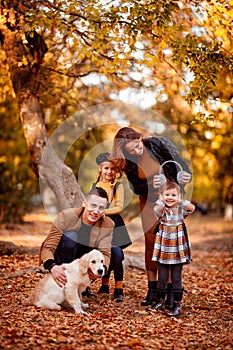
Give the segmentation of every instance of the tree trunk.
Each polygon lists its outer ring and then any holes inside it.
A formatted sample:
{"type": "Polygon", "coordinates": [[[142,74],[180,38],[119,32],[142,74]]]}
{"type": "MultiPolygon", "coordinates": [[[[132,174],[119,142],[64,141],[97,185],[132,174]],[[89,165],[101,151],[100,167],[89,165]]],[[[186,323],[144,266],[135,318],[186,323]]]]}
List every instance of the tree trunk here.
{"type": "MultiPolygon", "coordinates": [[[[8,1],[7,4],[9,12],[5,22],[0,22],[0,36],[2,45],[5,52],[11,79],[18,104],[20,116],[26,141],[31,158],[32,167],[37,176],[47,185],[51,188],[56,197],[58,210],[60,210],[71,207],[78,206],[82,203],[83,197],[82,193],[72,170],[62,162],[50,145],[44,121],[39,102],[40,67],[45,53],[47,52],[47,47],[42,37],[35,32],[33,36],[29,35],[25,32],[26,41],[22,42],[22,34],[19,30],[17,24],[17,11],[13,7],[14,2],[8,1]]],[[[0,10],[3,11],[4,4],[0,10]]]]}

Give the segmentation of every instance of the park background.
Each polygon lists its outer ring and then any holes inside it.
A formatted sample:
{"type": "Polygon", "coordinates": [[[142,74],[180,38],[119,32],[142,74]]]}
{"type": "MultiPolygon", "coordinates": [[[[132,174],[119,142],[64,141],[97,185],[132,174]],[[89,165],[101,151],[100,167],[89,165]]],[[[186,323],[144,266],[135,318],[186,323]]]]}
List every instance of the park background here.
{"type": "MultiPolygon", "coordinates": [[[[20,1],[1,1],[0,10],[0,219],[1,241],[1,292],[3,309],[2,348],[74,348],[78,346],[92,349],[145,348],[225,348],[232,346],[231,329],[232,316],[230,306],[232,290],[232,135],[232,1],[167,1],[63,1],[20,1]],[[93,160],[87,157],[96,145],[104,145],[112,139],[117,129],[126,124],[136,126],[147,135],[171,136],[172,141],[182,148],[183,155],[190,160],[193,168],[192,199],[199,209],[188,221],[195,259],[186,272],[188,290],[185,313],[185,331],[181,335],[182,321],[167,321],[163,315],[157,315],[157,321],[137,306],[145,291],[145,271],[126,266],[126,281],[130,281],[123,310],[115,308],[110,299],[102,311],[90,310],[94,313],[85,329],[85,321],[73,317],[72,311],[59,316],[43,311],[44,320],[39,312],[32,308],[28,310],[22,306],[22,298],[29,293],[40,275],[38,271],[27,272],[38,264],[38,248],[48,230],[48,207],[44,205],[41,188],[46,185],[53,193],[52,216],[55,202],[56,209],[79,205],[90,183],[95,178],[96,168],[93,160]],[[80,186],[78,178],[83,159],[88,170],[86,185],[80,186]],[[81,327],[84,338],[80,340],[73,331],[74,326],[81,327]],[[178,333],[174,341],[169,333],[175,328],[178,333]],[[69,133],[62,133],[62,125],[69,125],[69,133]],[[57,130],[61,130],[58,138],[50,144],[57,130]],[[100,335],[92,325],[92,321],[100,327],[100,335]],[[108,320],[107,336],[102,321],[108,320]],[[161,326],[160,330],[155,327],[158,321],[161,326]],[[188,336],[190,328],[195,335],[188,336]],[[73,336],[66,337],[69,330],[73,336]],[[24,274],[13,274],[26,270],[24,274]]],[[[138,215],[137,197],[133,197],[123,214],[136,235],[135,243],[127,252],[129,256],[143,258],[143,241],[138,215]]]]}

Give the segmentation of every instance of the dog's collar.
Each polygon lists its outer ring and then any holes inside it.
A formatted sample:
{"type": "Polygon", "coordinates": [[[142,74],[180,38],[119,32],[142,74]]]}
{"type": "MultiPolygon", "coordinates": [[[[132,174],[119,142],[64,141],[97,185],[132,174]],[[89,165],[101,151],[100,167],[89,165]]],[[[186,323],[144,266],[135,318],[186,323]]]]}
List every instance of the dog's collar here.
{"type": "Polygon", "coordinates": [[[89,278],[92,280],[94,280],[100,277],[100,276],[94,274],[90,268],[89,267],[88,272],[89,278]]]}

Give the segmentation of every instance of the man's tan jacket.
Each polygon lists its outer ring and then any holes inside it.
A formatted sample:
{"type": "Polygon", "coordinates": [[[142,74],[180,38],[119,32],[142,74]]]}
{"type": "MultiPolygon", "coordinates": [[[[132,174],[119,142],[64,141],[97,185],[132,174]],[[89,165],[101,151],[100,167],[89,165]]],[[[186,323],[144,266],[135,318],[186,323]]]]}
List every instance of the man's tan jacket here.
{"type": "MultiPolygon", "coordinates": [[[[83,211],[82,207],[78,208],[73,208],[67,209],[58,214],[58,215],[51,226],[49,233],[47,237],[42,244],[40,251],[39,260],[40,265],[49,259],[54,259],[54,255],[57,247],[64,232],[69,231],[78,231],[81,226],[81,215],[83,211]]],[[[90,236],[90,248],[94,248],[99,250],[104,255],[105,259],[105,264],[108,269],[110,261],[111,253],[111,246],[114,223],[108,216],[99,219],[93,226],[90,236]]]]}

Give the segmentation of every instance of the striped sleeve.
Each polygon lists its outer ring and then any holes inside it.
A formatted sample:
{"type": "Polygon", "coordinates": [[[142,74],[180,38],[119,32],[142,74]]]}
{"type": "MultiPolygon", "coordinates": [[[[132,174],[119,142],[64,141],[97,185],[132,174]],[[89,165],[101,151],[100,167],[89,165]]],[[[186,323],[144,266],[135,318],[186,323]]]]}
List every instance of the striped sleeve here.
{"type": "Polygon", "coordinates": [[[158,220],[163,216],[165,208],[165,205],[163,201],[159,200],[158,199],[155,203],[154,209],[154,213],[157,220],[158,220]]]}
{"type": "Polygon", "coordinates": [[[184,200],[180,203],[181,209],[182,207],[184,217],[185,217],[194,212],[195,209],[195,205],[190,202],[190,201],[186,199],[184,200]]]}

